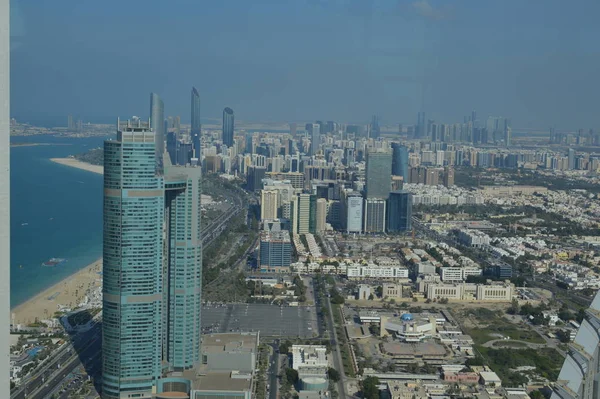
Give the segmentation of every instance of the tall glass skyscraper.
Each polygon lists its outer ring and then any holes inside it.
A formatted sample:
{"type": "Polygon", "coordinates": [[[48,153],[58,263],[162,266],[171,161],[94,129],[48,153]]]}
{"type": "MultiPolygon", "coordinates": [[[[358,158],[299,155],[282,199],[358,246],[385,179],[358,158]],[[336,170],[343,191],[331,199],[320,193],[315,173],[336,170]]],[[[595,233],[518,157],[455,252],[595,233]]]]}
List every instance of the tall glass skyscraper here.
{"type": "Polygon", "coordinates": [[[392,152],[373,149],[367,152],[366,171],[366,197],[369,198],[387,199],[391,188],[391,180],[392,158],[392,152]]]}
{"type": "Polygon", "coordinates": [[[408,148],[398,143],[392,143],[392,175],[397,176],[402,176],[404,183],[408,183],[408,148]]]}
{"type": "Polygon", "coordinates": [[[223,111],[222,141],[224,145],[228,147],[232,147],[234,138],[234,112],[231,108],[227,107],[223,111]]]}
{"type": "Polygon", "coordinates": [[[201,142],[201,133],[200,110],[200,100],[199,93],[195,87],[192,87],[191,96],[191,139],[193,144],[194,156],[200,160],[201,142]]]}
{"type": "Polygon", "coordinates": [[[163,287],[163,239],[164,190],[162,177],[157,175],[155,134],[148,124],[138,121],[118,123],[117,140],[107,140],[104,145],[104,221],[103,244],[103,399],[120,399],[124,393],[148,397],[161,375],[162,313],[163,287]]]}
{"type": "Polygon", "coordinates": [[[390,193],[387,205],[387,232],[395,232],[408,231],[412,229],[412,193],[402,190],[400,191],[395,191],[390,193]]]}
{"type": "Polygon", "coordinates": [[[171,371],[182,371],[198,366],[200,362],[200,354],[202,270],[201,206],[200,202],[201,188],[201,167],[171,167],[167,166],[165,170],[165,228],[166,232],[165,253],[167,267],[163,283],[163,329],[163,358],[171,371]]]}
{"type": "Polygon", "coordinates": [[[170,372],[186,370],[200,365],[200,333],[202,256],[200,192],[201,186],[201,168],[172,166],[169,157],[165,157],[164,176],[159,173],[155,159],[155,135],[149,124],[138,120],[119,124],[117,139],[105,141],[104,158],[103,341],[103,399],[114,399],[126,397],[150,398],[162,378],[170,372]]]}
{"type": "Polygon", "coordinates": [[[160,171],[162,169],[163,154],[165,147],[165,139],[164,104],[159,95],[155,93],[150,93],[150,123],[155,135],[156,145],[156,161],[160,171]]]}

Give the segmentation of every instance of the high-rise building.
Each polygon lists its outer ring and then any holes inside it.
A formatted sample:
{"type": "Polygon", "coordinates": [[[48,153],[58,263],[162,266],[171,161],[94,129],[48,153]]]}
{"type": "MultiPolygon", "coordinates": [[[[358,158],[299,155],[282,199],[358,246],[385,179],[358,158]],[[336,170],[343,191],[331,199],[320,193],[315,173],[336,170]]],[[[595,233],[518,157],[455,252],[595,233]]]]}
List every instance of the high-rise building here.
{"type": "Polygon", "coordinates": [[[311,194],[306,194],[302,193],[297,195],[295,203],[296,208],[295,213],[297,224],[297,233],[299,234],[316,233],[316,196],[311,194]]]}
{"type": "Polygon", "coordinates": [[[392,175],[397,176],[402,176],[405,183],[408,182],[408,148],[398,143],[392,143],[392,175]]]}
{"type": "Polygon", "coordinates": [[[260,243],[259,260],[261,271],[266,272],[281,272],[290,267],[291,259],[291,243],[289,231],[285,230],[281,230],[279,231],[262,231],[260,237],[260,243]]]}
{"type": "Polygon", "coordinates": [[[317,233],[322,233],[326,230],[327,207],[327,200],[323,198],[318,198],[316,201],[316,225],[315,229],[317,233]]]}
{"type": "Polygon", "coordinates": [[[139,121],[118,123],[117,139],[105,141],[104,148],[104,221],[103,244],[103,399],[120,399],[126,394],[149,398],[162,373],[163,315],[163,250],[164,180],[157,174],[155,133],[148,125],[139,121]]]}
{"type": "Polygon", "coordinates": [[[391,192],[387,203],[387,231],[390,232],[410,231],[412,227],[412,194],[407,191],[397,191],[391,192]]]}
{"type": "Polygon", "coordinates": [[[191,129],[190,134],[191,140],[193,145],[194,157],[200,159],[201,145],[201,131],[200,112],[200,108],[201,104],[198,90],[194,87],[192,87],[191,94],[191,129]]]}
{"type": "Polygon", "coordinates": [[[370,129],[370,138],[377,139],[380,137],[380,131],[379,118],[375,115],[373,115],[371,120],[370,129]]]}
{"type": "MultiPolygon", "coordinates": [[[[5,1],[0,4],[0,262],[1,268],[0,297],[0,317],[7,322],[10,318],[10,192],[10,91],[10,61],[9,2],[5,1]]],[[[2,397],[10,398],[9,367],[9,345],[5,344],[9,341],[9,329],[5,326],[0,334],[0,341],[5,343],[0,350],[0,356],[2,360],[0,370],[0,392],[2,397]]]]}
{"type": "Polygon", "coordinates": [[[600,359],[600,291],[595,296],[590,306],[585,312],[585,316],[575,336],[574,342],[570,344],[566,354],[566,358],[554,385],[551,399],[597,399],[600,395],[598,384],[600,373],[598,366],[600,359]]]}
{"type": "Polygon", "coordinates": [[[72,115],[68,115],[68,129],[70,130],[74,130],[76,127],[74,120],[72,115]]]}
{"type": "Polygon", "coordinates": [[[279,191],[275,189],[262,189],[261,192],[261,220],[270,219],[275,219],[278,217],[279,197],[279,191]]]}
{"type": "Polygon", "coordinates": [[[391,186],[392,156],[391,152],[387,151],[371,149],[371,150],[367,152],[366,171],[366,198],[372,198],[387,199],[391,186]]]}
{"type": "Polygon", "coordinates": [[[345,230],[349,233],[361,233],[363,226],[363,199],[359,192],[355,192],[353,193],[349,193],[344,196],[344,203],[345,215],[341,215],[345,219],[343,225],[344,223],[345,230]]]}
{"type": "Polygon", "coordinates": [[[224,145],[228,147],[232,147],[234,139],[234,112],[231,108],[227,107],[223,111],[222,141],[224,145]]]}
{"type": "Polygon", "coordinates": [[[155,159],[160,173],[162,170],[163,155],[165,148],[165,135],[164,112],[164,104],[159,95],[155,93],[150,93],[150,125],[154,132],[156,142],[155,151],[155,159]]]}
{"type": "Polygon", "coordinates": [[[569,148],[568,153],[568,169],[570,170],[574,170],[576,166],[575,158],[576,154],[575,150],[571,148],[569,148]]]}
{"type": "Polygon", "coordinates": [[[321,132],[320,129],[320,125],[317,123],[313,123],[310,131],[311,137],[311,142],[310,147],[311,153],[310,155],[314,156],[318,154],[320,145],[320,136],[321,132]]]}
{"type": "Polygon", "coordinates": [[[446,167],[444,171],[444,186],[446,187],[450,187],[454,185],[455,183],[455,177],[454,168],[450,167],[446,167]]]}
{"type": "Polygon", "coordinates": [[[202,274],[202,246],[201,223],[201,167],[176,167],[165,168],[164,187],[164,206],[166,239],[164,244],[167,270],[163,272],[163,311],[162,315],[163,327],[163,362],[169,371],[179,372],[199,366],[201,362],[200,353],[202,274]]]}
{"type": "Polygon", "coordinates": [[[161,378],[172,372],[179,372],[200,366],[200,332],[202,253],[200,192],[201,168],[172,166],[169,158],[164,161],[164,175],[159,174],[155,156],[155,135],[149,124],[137,120],[118,123],[117,140],[107,140],[104,145],[104,217],[103,264],[103,399],[114,399],[128,397],[151,398],[161,378]]]}
{"type": "Polygon", "coordinates": [[[363,201],[365,201],[364,210],[364,227],[363,229],[365,233],[381,233],[385,231],[386,227],[386,200],[377,198],[368,198],[363,201]]]}

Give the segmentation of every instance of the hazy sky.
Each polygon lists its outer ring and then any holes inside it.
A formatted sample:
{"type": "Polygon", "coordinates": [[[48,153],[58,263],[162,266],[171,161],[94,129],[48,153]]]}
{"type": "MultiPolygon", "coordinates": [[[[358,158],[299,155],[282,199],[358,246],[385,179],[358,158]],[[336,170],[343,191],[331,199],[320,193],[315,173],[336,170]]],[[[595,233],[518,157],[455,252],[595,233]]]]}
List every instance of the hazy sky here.
{"type": "Polygon", "coordinates": [[[66,115],[71,113],[93,122],[114,121],[116,116],[149,115],[149,92],[158,91],[165,103],[165,115],[182,115],[182,121],[189,123],[191,85],[195,85],[201,93],[203,118],[220,118],[223,107],[230,106],[236,111],[236,119],[260,121],[297,121],[319,119],[366,123],[372,114],[378,114],[384,123],[415,123],[417,112],[423,107],[428,117],[443,122],[461,121],[474,108],[482,120],[489,114],[511,117],[515,127],[599,128],[600,56],[599,0],[445,0],[166,0],[64,0],[58,1],[12,0],[12,115],[21,121],[66,123],[66,115]]]}

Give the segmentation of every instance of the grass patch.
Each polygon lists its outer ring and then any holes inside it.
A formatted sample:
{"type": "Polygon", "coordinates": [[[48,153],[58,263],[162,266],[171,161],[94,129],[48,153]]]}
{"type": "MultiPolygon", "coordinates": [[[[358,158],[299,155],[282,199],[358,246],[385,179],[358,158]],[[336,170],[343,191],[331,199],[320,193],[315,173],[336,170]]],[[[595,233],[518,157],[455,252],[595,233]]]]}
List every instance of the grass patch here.
{"type": "Polygon", "coordinates": [[[522,366],[532,366],[536,367],[536,373],[545,378],[551,381],[556,381],[564,359],[556,350],[551,348],[535,349],[514,349],[504,348],[500,349],[488,348],[477,346],[476,349],[482,356],[484,360],[498,375],[502,380],[503,386],[514,387],[519,386],[528,381],[527,377],[521,372],[510,371],[522,366]]]}
{"type": "Polygon", "coordinates": [[[466,311],[466,316],[475,320],[479,326],[474,328],[465,328],[465,330],[473,339],[476,345],[481,345],[488,341],[508,336],[511,340],[515,340],[541,344],[545,343],[544,339],[535,331],[526,326],[521,326],[513,324],[504,318],[501,312],[499,313],[483,308],[477,309],[470,309],[466,311]]]}

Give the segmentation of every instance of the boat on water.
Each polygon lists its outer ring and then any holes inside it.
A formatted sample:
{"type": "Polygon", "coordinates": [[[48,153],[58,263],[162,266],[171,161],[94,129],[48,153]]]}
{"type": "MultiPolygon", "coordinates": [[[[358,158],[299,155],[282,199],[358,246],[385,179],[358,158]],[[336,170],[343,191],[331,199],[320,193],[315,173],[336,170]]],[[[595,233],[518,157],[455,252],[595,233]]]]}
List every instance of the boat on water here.
{"type": "Polygon", "coordinates": [[[43,262],[42,265],[44,267],[53,267],[61,265],[66,262],[66,259],[62,258],[52,258],[47,261],[43,262]]]}

